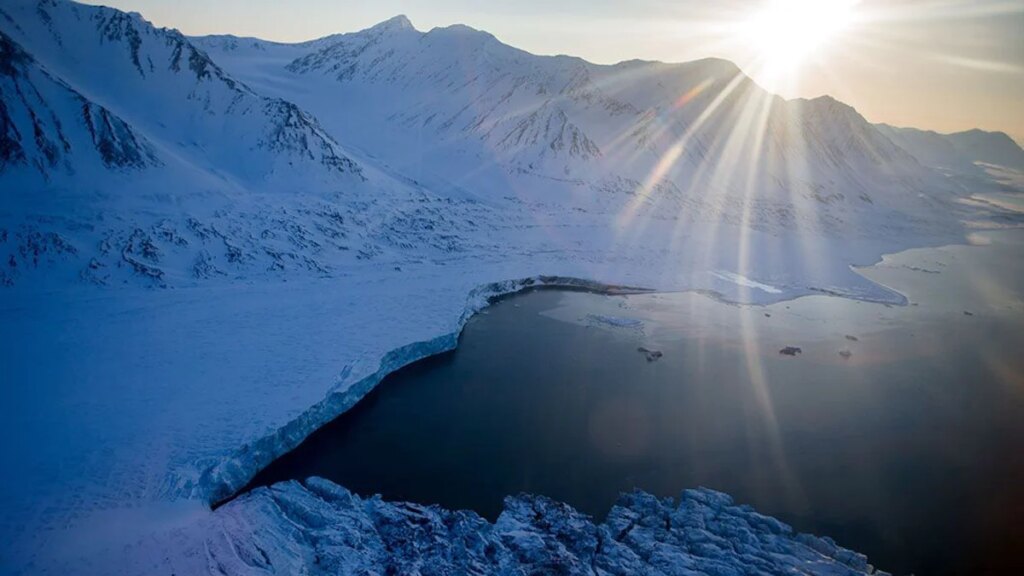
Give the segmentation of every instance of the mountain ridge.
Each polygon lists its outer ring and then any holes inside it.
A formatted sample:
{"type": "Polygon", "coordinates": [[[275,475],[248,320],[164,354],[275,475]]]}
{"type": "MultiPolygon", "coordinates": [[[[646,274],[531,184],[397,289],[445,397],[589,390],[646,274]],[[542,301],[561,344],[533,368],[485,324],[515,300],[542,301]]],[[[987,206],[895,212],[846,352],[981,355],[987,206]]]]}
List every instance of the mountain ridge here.
{"type": "Polygon", "coordinates": [[[1024,172],[1024,150],[1006,132],[996,131],[986,131],[977,128],[958,132],[946,133],[909,127],[897,127],[882,123],[874,125],[882,132],[929,166],[942,170],[948,170],[961,175],[976,176],[983,174],[983,169],[975,163],[991,164],[1024,172]]]}
{"type": "MultiPolygon", "coordinates": [[[[427,31],[418,30],[406,15],[400,14],[360,30],[348,32],[338,32],[309,40],[295,42],[264,40],[256,37],[236,36],[230,34],[198,36],[192,36],[194,40],[204,44],[215,38],[219,37],[300,48],[315,45],[322,48],[337,41],[345,36],[375,30],[381,31],[391,28],[411,30],[427,34],[436,30],[457,29],[478,33],[493,37],[490,33],[464,24],[456,24],[435,27],[427,31]]],[[[707,57],[689,61],[675,61],[671,62],[643,59],[629,59],[607,64],[592,63],[576,56],[565,54],[538,55],[543,58],[567,58],[581,60],[594,66],[607,67],[625,67],[648,64],[654,64],[667,66],[684,65],[701,62],[716,62],[740,70],[739,66],[727,59],[719,57],[707,57]]],[[[1002,134],[1019,147],[1017,141],[1000,131],[988,131],[974,128],[942,135],[949,136],[978,132],[996,136],[1002,134]]],[[[815,97],[799,97],[788,99],[786,101],[814,100],[834,97],[828,94],[815,97]]],[[[928,132],[936,132],[932,130],[911,128],[928,132]]],[[[876,126],[888,126],[882,122],[876,126]]]]}
{"type": "MultiPolygon", "coordinates": [[[[869,187],[909,187],[932,176],[872,129],[854,109],[829,98],[787,101],[763,91],[733,63],[715,58],[680,64],[633,62],[616,65],[594,65],[576,57],[536,56],[504,44],[485,33],[436,28],[428,32],[375,27],[337,37],[338,41],[292,60],[278,83],[302,83],[302,75],[321,92],[334,92],[334,101],[343,101],[350,85],[354,94],[377,90],[368,100],[395,103],[380,112],[380,119],[463,149],[458,152],[506,167],[510,172],[607,186],[607,182],[631,181],[635,190],[670,183],[689,191],[700,188],[733,188],[733,197],[752,194],[717,174],[709,174],[707,159],[760,166],[762,181],[778,181],[784,187],[830,188],[832,177],[815,173],[815,166],[829,164],[845,173],[849,187],[860,188],[854,197],[870,197],[869,187]],[[831,119],[817,109],[834,109],[848,128],[856,124],[858,137],[850,141],[835,130],[817,130],[799,114],[816,115],[820,124],[831,119]],[[736,126],[750,131],[765,130],[756,147],[740,145],[736,126]],[[677,156],[669,172],[644,185],[661,158],[677,156]],[[788,159],[797,147],[808,158],[797,175],[788,159]],[[877,184],[862,181],[873,172],[888,181],[877,184]],[[317,76],[337,81],[335,87],[315,81],[317,76]],[[803,142],[811,135],[829,142],[803,142]],[[854,151],[856,159],[843,151],[844,146],[854,151]],[[485,147],[471,145],[475,139],[485,147]]],[[[302,103],[323,118],[334,115],[311,97],[302,103]]],[[[943,189],[944,183],[932,178],[932,189],[943,189]]],[[[768,191],[762,186],[753,196],[766,196],[768,191]]],[[[835,191],[826,194],[835,198],[850,195],[835,191]]],[[[382,142],[383,149],[401,142],[382,142]]]]}
{"type": "MultiPolygon", "coordinates": [[[[66,159],[78,174],[45,173],[36,181],[1,173],[19,192],[0,205],[12,251],[2,284],[11,285],[62,263],[38,257],[33,238],[59,238],[55,245],[76,247],[79,268],[59,277],[79,276],[88,283],[141,282],[167,286],[219,278],[225,281],[270,273],[333,276],[364,260],[408,258],[422,246],[444,259],[478,242],[465,235],[501,219],[518,243],[540,211],[558,220],[577,212],[601,226],[622,227],[641,220],[716,229],[722,224],[780,234],[786,229],[837,236],[862,234],[862,225],[895,238],[909,233],[944,234],[955,217],[948,204],[959,191],[873,127],[855,109],[830,97],[787,101],[763,90],[730,61],[712,58],[677,65],[636,60],[601,66],[572,56],[537,56],[505,44],[487,32],[460,25],[420,31],[401,15],[361,31],[290,44],[220,35],[196,39],[152,25],[139,15],[59,0],[14,0],[0,8],[0,31],[20,44],[45,71],[122,121],[154,160],[133,175],[66,159]],[[72,192],[85,199],[66,230],[53,223],[70,220],[61,207],[72,192]],[[80,190],[85,170],[94,192],[80,190]],[[446,220],[442,204],[457,206],[446,220]]],[[[67,110],[60,124],[73,126],[78,112],[67,110]]],[[[32,128],[23,128],[18,146],[29,142],[32,128]]]]}

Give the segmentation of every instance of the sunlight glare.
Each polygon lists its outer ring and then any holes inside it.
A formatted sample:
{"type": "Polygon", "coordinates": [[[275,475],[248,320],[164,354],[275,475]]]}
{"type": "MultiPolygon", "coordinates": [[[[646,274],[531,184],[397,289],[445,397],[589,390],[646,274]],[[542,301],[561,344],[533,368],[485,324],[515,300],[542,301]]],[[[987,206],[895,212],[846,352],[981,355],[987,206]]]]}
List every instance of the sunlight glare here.
{"type": "Polygon", "coordinates": [[[761,9],[756,12],[741,28],[743,36],[757,52],[763,66],[774,74],[792,73],[809,57],[832,41],[854,22],[856,14],[855,8],[860,0],[767,0],[761,9]]]}

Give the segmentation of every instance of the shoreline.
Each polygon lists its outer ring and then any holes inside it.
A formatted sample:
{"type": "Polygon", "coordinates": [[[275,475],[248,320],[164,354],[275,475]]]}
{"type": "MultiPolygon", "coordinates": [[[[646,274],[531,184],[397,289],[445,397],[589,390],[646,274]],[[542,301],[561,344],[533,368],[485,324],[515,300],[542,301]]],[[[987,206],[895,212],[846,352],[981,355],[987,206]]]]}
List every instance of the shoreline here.
{"type": "Polygon", "coordinates": [[[279,457],[295,448],[313,432],[351,409],[390,374],[419,361],[454,350],[468,320],[492,304],[515,295],[534,290],[558,290],[579,291],[604,295],[656,293],[656,290],[601,282],[573,277],[539,275],[537,276],[486,284],[475,289],[467,296],[467,304],[456,330],[425,341],[411,343],[388,352],[381,359],[375,372],[350,384],[343,391],[336,391],[275,432],[239,449],[234,455],[204,471],[197,494],[211,510],[215,510],[237,498],[257,473],[279,457]]]}
{"type": "Polygon", "coordinates": [[[905,294],[859,273],[858,268],[869,268],[882,263],[889,254],[883,254],[874,265],[860,267],[850,265],[851,270],[885,292],[898,296],[900,300],[864,297],[827,289],[808,287],[803,292],[785,291],[785,297],[767,302],[737,302],[726,298],[718,291],[697,288],[674,291],[604,282],[578,277],[555,275],[538,275],[519,279],[485,283],[470,291],[467,297],[467,304],[459,320],[457,329],[429,340],[410,343],[385,353],[380,360],[376,371],[350,384],[342,391],[335,391],[275,432],[242,447],[231,456],[203,471],[200,483],[188,496],[197,496],[213,511],[249,492],[242,492],[257,474],[275,460],[294,449],[315,431],[350,410],[389,375],[417,362],[455,350],[468,320],[491,305],[516,295],[540,290],[575,291],[607,296],[641,294],[696,293],[726,305],[766,306],[810,296],[822,296],[847,299],[886,306],[907,306],[909,301],[905,294]]]}

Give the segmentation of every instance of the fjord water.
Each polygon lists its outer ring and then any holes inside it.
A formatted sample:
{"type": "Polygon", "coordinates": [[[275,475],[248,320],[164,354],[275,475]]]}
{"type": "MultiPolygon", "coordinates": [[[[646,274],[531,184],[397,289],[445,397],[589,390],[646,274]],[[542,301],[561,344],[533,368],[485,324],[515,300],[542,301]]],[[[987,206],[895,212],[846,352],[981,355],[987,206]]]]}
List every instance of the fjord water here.
{"type": "Polygon", "coordinates": [[[1024,547],[1024,287],[1024,230],[976,234],[975,245],[913,250],[889,257],[863,274],[905,294],[911,303],[899,308],[820,295],[767,306],[736,306],[694,293],[605,296],[580,292],[536,291],[503,299],[469,321],[456,351],[422,361],[393,374],[359,404],[263,471],[251,486],[314,476],[327,477],[361,494],[471,509],[494,519],[505,495],[521,492],[544,493],[601,519],[622,491],[638,488],[669,497],[696,485],[713,488],[791,523],[797,530],[831,536],[843,545],[865,553],[877,567],[898,573],[935,574],[1015,573],[1024,547]],[[778,353],[787,345],[802,349],[795,357],[778,353]],[[638,347],[664,353],[652,361],[638,347]]]}

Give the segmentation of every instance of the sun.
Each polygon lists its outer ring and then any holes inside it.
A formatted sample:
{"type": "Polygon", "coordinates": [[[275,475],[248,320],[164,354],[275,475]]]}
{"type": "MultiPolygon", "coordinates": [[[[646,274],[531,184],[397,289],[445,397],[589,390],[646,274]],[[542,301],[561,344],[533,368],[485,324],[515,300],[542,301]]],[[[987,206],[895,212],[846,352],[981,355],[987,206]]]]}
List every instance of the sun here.
{"type": "Polygon", "coordinates": [[[848,29],[856,20],[856,6],[860,0],[767,0],[741,27],[741,35],[753,50],[759,63],[772,75],[782,75],[794,72],[806,61],[848,29]]]}

